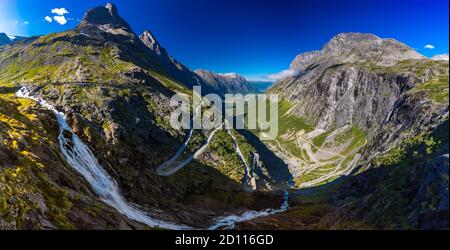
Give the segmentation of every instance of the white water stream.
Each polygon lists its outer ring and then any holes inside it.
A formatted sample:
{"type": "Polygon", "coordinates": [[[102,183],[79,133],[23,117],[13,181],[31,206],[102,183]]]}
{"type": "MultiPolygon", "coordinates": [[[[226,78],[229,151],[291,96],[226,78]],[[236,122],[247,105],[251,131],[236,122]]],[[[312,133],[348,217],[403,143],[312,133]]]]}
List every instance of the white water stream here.
{"type": "MultiPolygon", "coordinates": [[[[159,227],[169,229],[180,230],[193,229],[187,226],[164,221],[157,219],[151,217],[135,205],[127,202],[121,193],[117,183],[100,165],[92,152],[87,145],[83,143],[79,137],[75,134],[67,123],[64,113],[57,111],[56,108],[41,98],[34,96],[28,91],[26,87],[22,87],[15,95],[21,98],[26,98],[34,100],[43,107],[54,112],[60,127],[58,138],[61,150],[69,165],[82,175],[101,199],[103,201],[130,219],[138,221],[152,227],[159,227]]],[[[287,190],[284,195],[284,201],[279,209],[267,209],[260,211],[247,211],[240,215],[231,215],[219,218],[209,228],[209,230],[224,229],[233,229],[237,223],[286,211],[288,207],[289,192],[287,190]]],[[[249,165],[244,160],[247,170],[249,165]]],[[[238,145],[236,149],[240,152],[238,145]]],[[[242,153],[239,154],[243,158],[242,153]]]]}
{"type": "Polygon", "coordinates": [[[116,182],[100,165],[92,152],[80,139],[72,130],[66,121],[66,117],[63,113],[58,111],[43,99],[32,96],[24,86],[15,94],[19,97],[32,99],[47,109],[52,110],[55,114],[60,127],[58,138],[61,150],[67,161],[76,171],[82,175],[91,186],[98,196],[106,203],[127,217],[145,224],[152,227],[158,227],[170,229],[189,229],[189,227],[159,220],[150,217],[144,212],[135,207],[135,205],[128,203],[122,195],[116,182]],[[71,138],[66,138],[63,132],[71,134],[71,138]]]}
{"type": "Polygon", "coordinates": [[[226,229],[224,230],[234,229],[236,223],[250,220],[255,219],[260,217],[264,217],[276,214],[277,213],[284,212],[288,210],[289,206],[288,199],[289,201],[289,192],[285,190],[284,196],[284,200],[280,208],[276,209],[267,209],[260,211],[247,211],[240,215],[231,215],[217,219],[211,227],[209,227],[209,230],[226,229]]]}

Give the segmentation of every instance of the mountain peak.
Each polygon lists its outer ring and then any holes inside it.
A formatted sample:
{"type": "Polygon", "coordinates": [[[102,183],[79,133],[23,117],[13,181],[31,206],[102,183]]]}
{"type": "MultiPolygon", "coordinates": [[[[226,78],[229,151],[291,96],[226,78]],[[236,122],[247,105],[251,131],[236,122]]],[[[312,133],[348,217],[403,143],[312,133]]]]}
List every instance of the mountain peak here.
{"type": "Polygon", "coordinates": [[[339,57],[343,62],[370,61],[380,65],[392,65],[399,61],[405,60],[424,59],[425,57],[421,55],[408,46],[394,39],[388,38],[381,38],[375,35],[367,33],[351,33],[341,33],[332,38],[325,46],[322,51],[323,54],[339,57]]]}
{"type": "Polygon", "coordinates": [[[97,26],[100,25],[107,25],[114,29],[120,28],[131,32],[132,30],[126,21],[122,18],[121,18],[115,5],[111,3],[108,3],[104,6],[99,6],[92,9],[87,12],[84,17],[79,26],[80,27],[91,25],[97,26]]]}
{"type": "Polygon", "coordinates": [[[25,37],[18,36],[14,36],[8,35],[5,33],[0,32],[0,46],[3,45],[9,44],[11,43],[25,39],[25,37]]]}
{"type": "Polygon", "coordinates": [[[425,59],[425,57],[406,45],[394,39],[386,38],[381,38],[373,34],[367,33],[345,32],[347,33],[340,33],[335,36],[324,46],[322,50],[303,53],[298,55],[291,64],[290,69],[301,72],[308,68],[310,65],[320,63],[336,64],[343,63],[369,62],[381,66],[386,66],[395,65],[398,61],[425,59]]]}
{"type": "Polygon", "coordinates": [[[335,41],[345,41],[349,42],[368,41],[378,41],[382,40],[381,38],[375,35],[370,33],[350,32],[343,32],[334,36],[330,41],[330,42],[335,41]]]}
{"type": "Polygon", "coordinates": [[[0,33],[0,46],[2,45],[9,44],[11,41],[11,39],[4,33],[0,33]]]}
{"type": "Polygon", "coordinates": [[[113,12],[117,13],[117,9],[115,5],[111,3],[107,3],[105,6],[105,8],[109,10],[111,13],[113,12]]]}

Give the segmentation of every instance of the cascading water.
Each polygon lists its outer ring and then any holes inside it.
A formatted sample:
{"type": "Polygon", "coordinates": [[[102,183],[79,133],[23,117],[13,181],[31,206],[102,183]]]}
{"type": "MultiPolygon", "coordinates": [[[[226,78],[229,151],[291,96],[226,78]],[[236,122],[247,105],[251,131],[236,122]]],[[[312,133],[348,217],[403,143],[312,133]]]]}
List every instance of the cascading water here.
{"type": "Polygon", "coordinates": [[[144,212],[138,209],[133,205],[127,202],[120,192],[118,185],[100,165],[90,149],[86,146],[67,124],[65,115],[61,112],[57,111],[54,107],[42,99],[32,96],[24,86],[15,94],[19,97],[26,98],[34,100],[44,107],[54,112],[60,127],[58,138],[61,150],[67,161],[74,169],[82,175],[91,186],[98,196],[106,203],[127,217],[145,224],[152,227],[158,227],[170,229],[189,229],[189,227],[159,220],[150,217],[144,212]]]}
{"type": "Polygon", "coordinates": [[[235,144],[235,148],[236,152],[241,159],[244,164],[244,178],[243,182],[245,186],[245,188],[252,190],[256,190],[256,186],[252,186],[251,183],[251,170],[240,148],[236,138],[231,131],[232,130],[227,130],[229,135],[231,136],[235,144]]]}
{"type": "MultiPolygon", "coordinates": [[[[22,87],[16,94],[16,96],[34,100],[43,107],[54,112],[60,127],[58,138],[61,150],[69,165],[82,175],[91,186],[98,196],[106,203],[130,219],[138,221],[152,227],[159,227],[169,229],[180,230],[193,229],[187,226],[171,223],[152,218],[132,204],[128,203],[122,195],[118,185],[114,179],[101,167],[93,153],[72,130],[66,121],[66,117],[63,113],[58,111],[51,105],[41,98],[32,96],[26,87],[22,87]]],[[[279,209],[267,209],[260,211],[247,211],[240,215],[231,215],[217,219],[212,226],[208,228],[209,230],[226,229],[233,229],[237,223],[286,211],[289,207],[289,192],[285,190],[284,197],[284,201],[279,209]]],[[[238,152],[243,160],[244,158],[238,146],[237,148],[238,152]]],[[[244,160],[247,169],[249,168],[244,160]]],[[[212,139],[213,134],[209,140],[212,139]]]]}

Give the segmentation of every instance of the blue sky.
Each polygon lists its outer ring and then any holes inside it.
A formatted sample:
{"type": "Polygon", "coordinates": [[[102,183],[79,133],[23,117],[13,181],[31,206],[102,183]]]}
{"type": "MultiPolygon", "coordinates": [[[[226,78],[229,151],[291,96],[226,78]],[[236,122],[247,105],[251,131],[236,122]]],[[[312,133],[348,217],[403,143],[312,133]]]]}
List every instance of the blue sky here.
{"type": "MultiPolygon", "coordinates": [[[[383,37],[394,38],[407,44],[426,56],[448,53],[449,41],[448,0],[344,0],[340,1],[322,0],[308,1],[264,0],[111,0],[119,9],[120,14],[130,23],[136,33],[140,34],[145,29],[151,30],[169,53],[192,69],[202,68],[220,72],[236,72],[255,79],[266,79],[268,75],[287,69],[292,59],[300,52],[319,49],[334,35],[341,32],[367,32],[383,37]],[[431,44],[434,49],[424,47],[431,44]]],[[[87,9],[104,4],[109,0],[0,0],[0,31],[12,35],[32,36],[67,30],[75,27],[87,9]],[[55,8],[65,8],[69,13],[63,15],[68,22],[62,26],[53,19],[57,14],[50,12],[55,8]],[[53,20],[51,24],[43,19],[47,16],[53,20]]]]}

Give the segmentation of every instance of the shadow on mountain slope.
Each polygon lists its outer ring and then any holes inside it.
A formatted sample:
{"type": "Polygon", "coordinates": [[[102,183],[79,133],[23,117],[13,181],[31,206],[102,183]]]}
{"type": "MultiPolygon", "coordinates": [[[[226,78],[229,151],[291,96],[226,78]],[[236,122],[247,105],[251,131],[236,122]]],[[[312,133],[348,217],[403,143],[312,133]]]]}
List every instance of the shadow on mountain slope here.
{"type": "Polygon", "coordinates": [[[272,152],[265,144],[260,141],[258,137],[249,131],[245,130],[238,130],[239,133],[244,136],[247,141],[257,150],[260,155],[261,159],[264,163],[270,176],[268,177],[277,183],[288,183],[293,177],[289,171],[287,164],[281,159],[272,152]]]}

